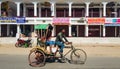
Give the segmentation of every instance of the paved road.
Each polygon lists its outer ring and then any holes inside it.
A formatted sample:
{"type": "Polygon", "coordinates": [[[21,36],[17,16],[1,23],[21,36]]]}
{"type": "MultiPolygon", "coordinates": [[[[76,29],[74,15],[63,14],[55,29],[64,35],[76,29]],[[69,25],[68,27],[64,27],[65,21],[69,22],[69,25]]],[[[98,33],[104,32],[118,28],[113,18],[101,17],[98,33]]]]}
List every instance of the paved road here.
{"type": "Polygon", "coordinates": [[[120,47],[116,46],[116,47],[111,46],[107,47],[97,46],[93,47],[95,46],[91,47],[93,46],[89,47],[79,47],[85,50],[88,56],[87,62],[83,65],[78,65],[66,63],[48,63],[43,67],[39,68],[41,67],[32,67],[28,65],[28,56],[29,50],[32,48],[15,48],[12,44],[11,46],[7,45],[3,46],[0,46],[0,69],[120,69],[120,47]]]}
{"type": "Polygon", "coordinates": [[[78,65],[66,63],[47,63],[44,67],[38,68],[40,67],[32,67],[28,65],[27,56],[28,55],[12,55],[0,54],[0,69],[120,69],[120,58],[114,57],[96,57],[98,56],[94,57],[88,57],[87,62],[83,65],[78,65]]]}

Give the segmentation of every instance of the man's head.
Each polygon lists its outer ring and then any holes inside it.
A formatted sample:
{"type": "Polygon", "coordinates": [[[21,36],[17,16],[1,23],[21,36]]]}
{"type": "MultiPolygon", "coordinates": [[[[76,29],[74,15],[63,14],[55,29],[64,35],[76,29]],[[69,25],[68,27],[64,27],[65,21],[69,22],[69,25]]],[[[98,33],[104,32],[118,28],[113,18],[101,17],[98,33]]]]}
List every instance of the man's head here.
{"type": "Polygon", "coordinates": [[[60,31],[63,33],[65,33],[65,29],[63,28],[62,27],[60,31]]]}

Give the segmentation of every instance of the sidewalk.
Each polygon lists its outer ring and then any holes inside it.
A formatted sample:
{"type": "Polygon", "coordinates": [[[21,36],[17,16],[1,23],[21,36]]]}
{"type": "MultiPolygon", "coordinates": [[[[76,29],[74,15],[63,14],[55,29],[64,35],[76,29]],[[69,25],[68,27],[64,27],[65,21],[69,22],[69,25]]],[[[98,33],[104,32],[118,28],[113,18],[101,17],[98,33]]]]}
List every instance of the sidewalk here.
{"type": "MultiPolygon", "coordinates": [[[[106,45],[113,46],[120,46],[120,38],[118,37],[112,37],[114,38],[110,37],[112,38],[102,37],[68,37],[68,40],[71,42],[73,42],[73,45],[82,46],[108,46],[106,45]]],[[[15,44],[17,39],[14,37],[0,37],[0,44],[15,44]]],[[[37,43],[36,38],[32,38],[34,41],[34,43],[32,44],[36,45],[36,41],[37,43]]],[[[52,38],[52,40],[55,40],[55,38],[52,38]]]]}

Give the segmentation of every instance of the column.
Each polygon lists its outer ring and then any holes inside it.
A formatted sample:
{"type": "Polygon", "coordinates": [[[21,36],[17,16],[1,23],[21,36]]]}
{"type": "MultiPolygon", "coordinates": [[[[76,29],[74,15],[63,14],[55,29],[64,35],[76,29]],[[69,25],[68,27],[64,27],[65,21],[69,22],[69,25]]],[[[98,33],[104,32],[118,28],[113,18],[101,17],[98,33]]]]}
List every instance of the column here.
{"type": "Polygon", "coordinates": [[[77,37],[79,37],[79,25],[77,25],[77,37]]]}
{"type": "Polygon", "coordinates": [[[51,2],[51,16],[54,17],[55,15],[55,2],[51,2]]]}
{"type": "Polygon", "coordinates": [[[103,16],[106,17],[106,8],[107,2],[102,2],[103,6],[103,16]]]}
{"type": "Polygon", "coordinates": [[[37,17],[37,2],[32,2],[34,5],[34,16],[37,17]]]}
{"type": "Polygon", "coordinates": [[[0,17],[1,15],[1,1],[0,3],[0,17]]]}
{"type": "Polygon", "coordinates": [[[90,2],[85,2],[86,6],[86,17],[89,17],[89,8],[90,2]]]}
{"type": "Polygon", "coordinates": [[[18,23],[17,28],[16,38],[20,38],[20,25],[18,23]]]}
{"type": "Polygon", "coordinates": [[[23,3],[23,16],[26,17],[26,5],[27,4],[23,3]]]}
{"type": "Polygon", "coordinates": [[[99,12],[100,12],[99,16],[102,17],[102,4],[100,4],[99,12]]]}
{"type": "Polygon", "coordinates": [[[9,36],[10,32],[10,25],[7,25],[7,36],[9,36]]]}
{"type": "Polygon", "coordinates": [[[107,36],[106,35],[106,32],[105,34],[106,30],[104,24],[103,26],[103,37],[107,36]]]}
{"type": "Polygon", "coordinates": [[[1,35],[1,23],[0,25],[0,37],[1,35]]]}
{"type": "Polygon", "coordinates": [[[17,25],[17,32],[19,35],[20,31],[20,25],[17,25]]]}
{"type": "Polygon", "coordinates": [[[88,25],[86,25],[85,28],[85,37],[88,37],[88,25]]]}
{"type": "MultiPolygon", "coordinates": [[[[1,1],[0,3],[0,17],[1,15],[1,1]]],[[[0,37],[1,35],[1,23],[0,25],[0,37]]]]}
{"type": "Polygon", "coordinates": [[[55,26],[53,25],[52,37],[56,36],[55,35],[55,26]]]}
{"type": "Polygon", "coordinates": [[[69,37],[71,37],[71,25],[69,25],[69,37]]]}
{"type": "Polygon", "coordinates": [[[41,4],[39,2],[39,8],[38,6],[39,10],[39,17],[41,17],[41,4]]]}
{"type": "Polygon", "coordinates": [[[117,37],[117,27],[115,25],[115,37],[117,37]]]}
{"type": "Polygon", "coordinates": [[[20,14],[20,3],[22,2],[15,2],[17,5],[17,15],[19,18],[20,14]]]}
{"type": "Polygon", "coordinates": [[[72,15],[72,2],[67,3],[69,4],[69,17],[73,16],[72,15]]]}
{"type": "Polygon", "coordinates": [[[114,16],[117,17],[117,3],[115,3],[115,7],[114,10],[115,8],[114,12],[114,16]]]}

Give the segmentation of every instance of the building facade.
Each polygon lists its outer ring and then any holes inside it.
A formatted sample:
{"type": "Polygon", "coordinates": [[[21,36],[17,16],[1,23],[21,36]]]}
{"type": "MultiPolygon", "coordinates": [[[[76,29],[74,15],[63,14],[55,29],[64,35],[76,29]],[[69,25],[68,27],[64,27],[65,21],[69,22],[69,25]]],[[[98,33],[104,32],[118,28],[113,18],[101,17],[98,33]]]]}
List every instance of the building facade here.
{"type": "Polygon", "coordinates": [[[22,1],[18,0],[11,0],[5,1],[7,0],[1,0],[0,3],[0,17],[1,15],[0,22],[0,36],[3,37],[16,36],[16,34],[25,33],[35,32],[36,31],[42,34],[44,30],[41,29],[37,30],[34,27],[39,24],[52,24],[54,28],[53,31],[52,36],[57,36],[55,35],[59,32],[60,28],[65,28],[66,30],[66,36],[73,37],[116,37],[120,36],[120,7],[119,0],[110,1],[112,0],[97,1],[91,0],[92,1],[82,0],[73,0],[75,1],[67,0],[68,1],[60,0],[54,0],[56,1],[50,0],[45,0],[41,1],[37,0],[26,0],[22,1]],[[18,22],[16,19],[18,19],[21,18],[20,20],[24,18],[24,22],[18,22]],[[14,19],[15,17],[15,23],[14,21],[13,23],[14,19]]]}

